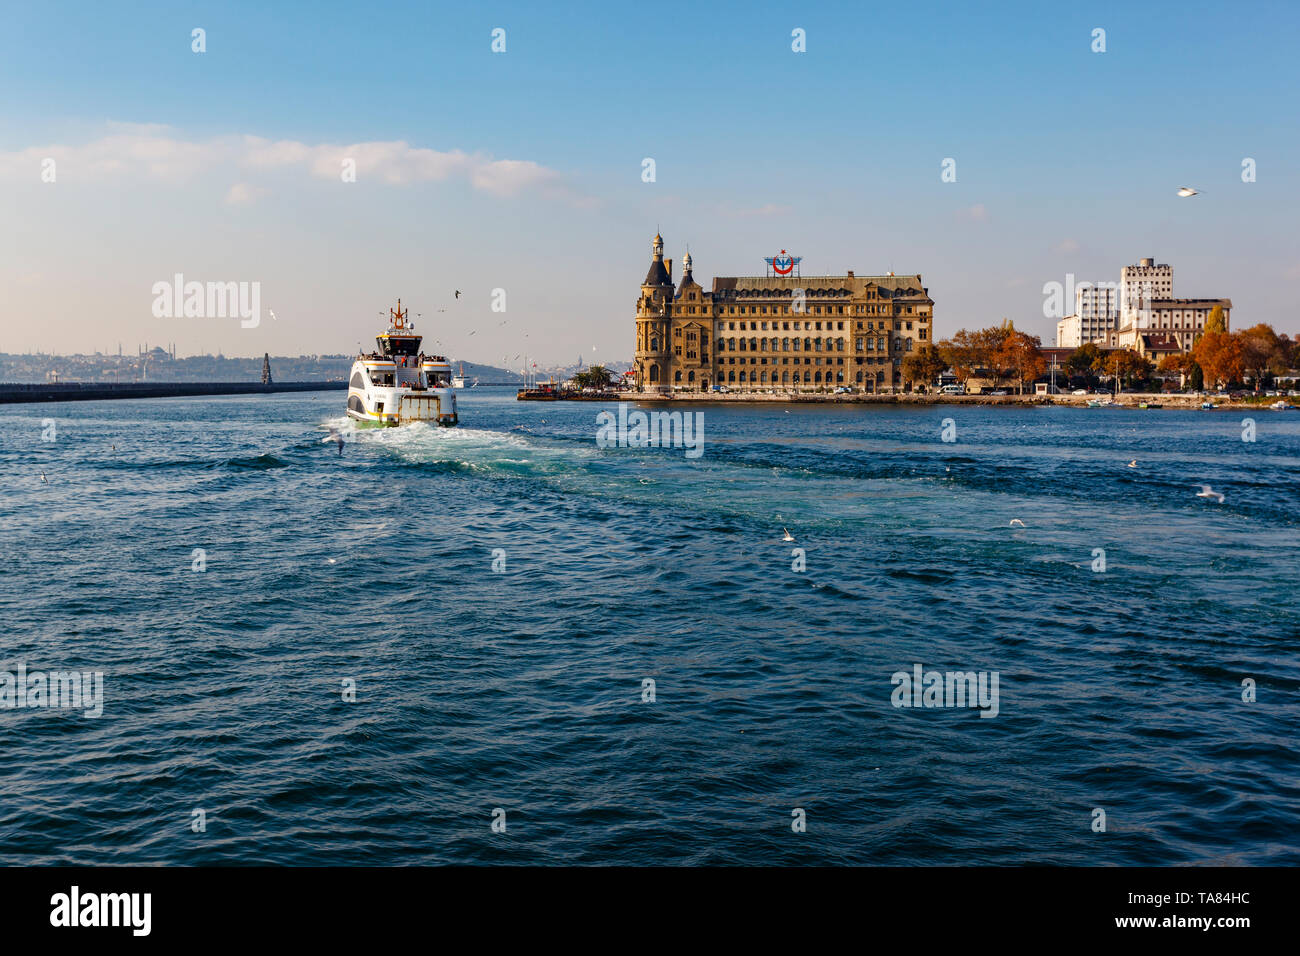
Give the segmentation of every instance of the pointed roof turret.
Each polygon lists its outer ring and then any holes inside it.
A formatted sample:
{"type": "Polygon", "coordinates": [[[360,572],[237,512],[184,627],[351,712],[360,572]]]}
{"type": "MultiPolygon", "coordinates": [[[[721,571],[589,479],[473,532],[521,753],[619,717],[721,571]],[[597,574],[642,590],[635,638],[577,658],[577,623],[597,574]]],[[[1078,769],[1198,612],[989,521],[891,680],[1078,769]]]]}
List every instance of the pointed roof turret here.
{"type": "Polygon", "coordinates": [[[671,279],[664,264],[663,255],[663,237],[657,233],[652,243],[652,262],[643,285],[648,286],[671,286],[671,279]]]}

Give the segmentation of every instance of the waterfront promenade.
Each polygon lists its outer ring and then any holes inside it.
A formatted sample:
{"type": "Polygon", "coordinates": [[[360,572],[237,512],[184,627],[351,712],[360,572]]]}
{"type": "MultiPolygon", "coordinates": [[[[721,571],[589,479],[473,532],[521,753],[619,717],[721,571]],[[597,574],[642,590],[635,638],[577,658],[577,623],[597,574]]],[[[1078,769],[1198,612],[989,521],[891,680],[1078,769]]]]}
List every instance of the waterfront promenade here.
{"type": "MultiPolygon", "coordinates": [[[[778,403],[930,405],[1041,405],[1086,406],[1089,401],[1112,399],[1120,407],[1138,407],[1141,403],[1157,404],[1165,408],[1199,408],[1207,400],[1214,401],[1216,408],[1260,408],[1280,399],[1273,397],[1253,401],[1231,400],[1226,397],[1185,394],[1143,393],[1121,393],[1116,397],[1105,393],[1082,395],[1063,394],[1053,395],[947,395],[910,393],[894,394],[840,394],[781,392],[731,392],[727,393],[681,392],[670,395],[642,392],[622,392],[620,400],[642,402],[737,403],[741,404],[778,403]]],[[[1283,400],[1296,405],[1300,400],[1283,398],[1283,400]]]]}

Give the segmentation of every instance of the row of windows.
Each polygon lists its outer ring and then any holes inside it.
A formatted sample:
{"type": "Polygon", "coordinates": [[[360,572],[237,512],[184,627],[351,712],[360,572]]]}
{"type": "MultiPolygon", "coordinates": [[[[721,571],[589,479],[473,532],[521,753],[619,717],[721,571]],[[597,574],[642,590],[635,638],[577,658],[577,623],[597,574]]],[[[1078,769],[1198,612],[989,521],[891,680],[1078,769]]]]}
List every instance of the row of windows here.
{"type": "Polygon", "coordinates": [[[776,372],[771,373],[770,379],[767,371],[747,373],[743,370],[729,370],[726,380],[728,383],[775,384],[816,384],[837,382],[841,384],[845,381],[844,371],[836,371],[833,378],[831,371],[824,374],[820,371],[802,373],[785,371],[781,373],[779,381],[776,372]]]}
{"type": "MultiPolygon", "coordinates": [[[[813,330],[822,331],[822,322],[804,322],[794,321],[793,330],[813,330]]],[[[760,323],[756,322],[748,323],[748,330],[759,330],[768,331],[768,322],[764,321],[760,323]]],[[[844,330],[844,321],[834,323],[827,321],[825,330],[830,331],[833,327],[838,330],[844,330]]],[[[778,324],[786,331],[791,330],[791,322],[779,323],[772,321],[772,331],[778,330],[778,324]]],[[[729,330],[737,330],[736,322],[729,322],[728,326],[729,330]]],[[[747,327],[743,320],[739,325],[739,330],[745,331],[747,327]]],[[[722,323],[718,323],[720,329],[722,323]]]]}
{"type": "Polygon", "coordinates": [[[796,338],[769,339],[765,337],[761,339],[752,338],[746,339],[719,339],[719,351],[845,351],[845,342],[844,338],[827,339],[806,337],[802,339],[796,338]]]}
{"type": "MultiPolygon", "coordinates": [[[[799,357],[792,358],[782,357],[779,362],[776,357],[771,357],[770,364],[774,365],[797,365],[801,364],[808,365],[814,364],[819,366],[823,364],[823,358],[819,356],[815,358],[804,357],[801,362],[799,357]]],[[[769,364],[769,357],[750,357],[747,363],[745,358],[739,358],[739,364],[762,365],[769,364]]],[[[827,357],[824,363],[828,365],[844,365],[844,358],[833,358],[827,357]]],[[[737,364],[737,359],[733,357],[725,360],[720,359],[719,364],[737,364]]]]}
{"type": "MultiPolygon", "coordinates": [[[[910,306],[859,306],[855,307],[837,306],[806,306],[802,308],[791,306],[756,306],[733,308],[729,310],[719,310],[719,314],[784,315],[792,314],[882,316],[895,314],[904,315],[915,315],[923,318],[929,315],[927,307],[916,307],[910,306]]],[[[677,313],[707,315],[710,310],[678,307],[677,313]]]]}
{"type": "MultiPolygon", "coordinates": [[[[845,340],[841,338],[823,340],[819,338],[791,339],[734,339],[719,339],[718,350],[720,356],[722,352],[815,351],[845,351],[845,340]]],[[[858,337],[855,341],[855,351],[886,351],[889,343],[887,337],[858,337]]],[[[914,350],[914,341],[911,337],[894,339],[893,350],[910,352],[914,350]]],[[[688,347],[684,353],[687,360],[698,360],[700,353],[688,347]]],[[[659,350],[659,338],[651,338],[650,348],[652,352],[659,350]]],[[[674,354],[680,359],[683,355],[683,346],[675,345],[674,354]]],[[[920,338],[925,339],[924,328],[920,338]]]]}
{"type": "MultiPolygon", "coordinates": [[[[730,384],[748,383],[765,385],[770,384],[795,385],[804,384],[845,383],[844,371],[836,371],[832,381],[832,373],[817,371],[812,372],[786,371],[781,372],[779,378],[775,371],[770,374],[765,370],[748,373],[744,369],[728,371],[724,379],[730,384]]],[[[879,370],[874,373],[859,370],[854,379],[858,385],[873,382],[877,385],[883,385],[885,380],[884,370],[879,370]]],[[[650,370],[650,383],[658,383],[658,368],[653,366],[650,370]]],[[[689,384],[695,383],[696,379],[694,370],[688,370],[684,381],[689,384]]],[[[683,383],[682,371],[678,370],[674,374],[674,381],[679,384],[683,383]]],[[[708,386],[708,379],[702,379],[703,385],[708,386]]]]}

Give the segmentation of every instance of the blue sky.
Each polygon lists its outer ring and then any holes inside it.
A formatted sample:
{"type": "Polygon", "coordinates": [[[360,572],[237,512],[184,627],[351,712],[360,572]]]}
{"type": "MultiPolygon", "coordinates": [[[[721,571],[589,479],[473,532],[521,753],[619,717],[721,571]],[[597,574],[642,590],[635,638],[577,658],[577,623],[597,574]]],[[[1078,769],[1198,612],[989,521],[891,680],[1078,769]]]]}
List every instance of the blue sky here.
{"type": "Polygon", "coordinates": [[[761,271],[761,258],[783,248],[804,256],[805,273],[921,272],[935,300],[938,334],[1009,317],[1050,344],[1055,324],[1042,315],[1044,282],[1117,279],[1120,266],[1147,255],[1174,266],[1175,295],[1231,296],[1236,326],[1262,321],[1299,333],[1300,247],[1296,224],[1300,10],[1295,4],[904,4],[441,4],[199,4],[8,3],[0,41],[0,216],[10,227],[0,239],[0,351],[105,349],[175,341],[181,353],[342,352],[373,336],[378,315],[398,293],[421,315],[426,334],[455,356],[492,363],[526,350],[542,362],[631,358],[633,303],[657,226],[676,260],[690,243],[699,279],[761,271]],[[155,318],[150,287],[178,272],[198,281],[256,281],[275,318],[249,330],[226,318],[155,318]],[[330,171],[349,154],[360,155],[357,183],[344,183],[330,171]],[[41,183],[41,158],[57,159],[57,182],[41,183]],[[506,29],[506,53],[490,52],[492,28],[506,29]],[[507,291],[505,314],[489,311],[494,288],[507,291]],[[1257,161],[1257,182],[1240,181],[1244,157],[1257,161]],[[191,52],[192,28],[206,30],[206,53],[191,52]],[[807,53],[791,52],[793,28],[806,30],[807,53]],[[945,157],[956,159],[957,182],[940,182],[945,157]],[[656,182],[641,182],[642,158],[656,160],[656,182]],[[1091,52],[1096,27],[1106,30],[1106,53],[1091,52]],[[1184,183],[1203,190],[1189,201],[1173,194],[1184,183]]]}

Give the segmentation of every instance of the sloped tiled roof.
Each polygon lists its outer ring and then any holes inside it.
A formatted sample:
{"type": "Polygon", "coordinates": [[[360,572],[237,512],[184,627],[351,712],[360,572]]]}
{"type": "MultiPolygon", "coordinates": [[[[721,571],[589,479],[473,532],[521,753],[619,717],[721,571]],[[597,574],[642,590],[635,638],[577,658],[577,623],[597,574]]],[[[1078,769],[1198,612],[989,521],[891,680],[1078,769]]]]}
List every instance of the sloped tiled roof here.
{"type": "Polygon", "coordinates": [[[890,292],[892,297],[927,296],[920,274],[885,276],[720,276],[714,278],[712,287],[715,294],[720,293],[728,297],[789,295],[796,288],[803,289],[807,296],[849,296],[862,294],[870,284],[890,292]]]}
{"type": "Polygon", "coordinates": [[[645,279],[643,285],[650,286],[671,285],[671,281],[661,258],[655,258],[652,263],[645,279]]]}

